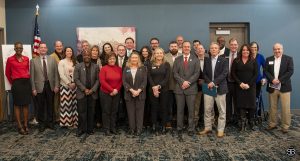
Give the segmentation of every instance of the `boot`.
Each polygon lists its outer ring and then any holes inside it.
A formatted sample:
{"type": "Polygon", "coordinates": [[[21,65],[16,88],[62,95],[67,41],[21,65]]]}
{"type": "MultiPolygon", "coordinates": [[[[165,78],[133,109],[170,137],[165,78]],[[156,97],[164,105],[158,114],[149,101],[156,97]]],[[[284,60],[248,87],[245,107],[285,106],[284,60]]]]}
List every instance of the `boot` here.
{"type": "Polygon", "coordinates": [[[240,125],[241,123],[240,128],[241,126],[240,131],[243,132],[244,132],[246,127],[246,118],[242,118],[241,122],[240,125]]]}

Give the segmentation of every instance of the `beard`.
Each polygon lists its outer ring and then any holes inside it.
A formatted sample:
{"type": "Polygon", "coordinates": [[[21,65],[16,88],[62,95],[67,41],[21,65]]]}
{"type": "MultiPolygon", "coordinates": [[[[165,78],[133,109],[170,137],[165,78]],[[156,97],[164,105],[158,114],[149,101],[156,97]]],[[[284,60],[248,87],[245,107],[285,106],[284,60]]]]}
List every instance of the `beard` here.
{"type": "Polygon", "coordinates": [[[176,49],[172,49],[174,50],[170,50],[170,52],[172,55],[176,55],[178,52],[178,50],[176,49]]]}

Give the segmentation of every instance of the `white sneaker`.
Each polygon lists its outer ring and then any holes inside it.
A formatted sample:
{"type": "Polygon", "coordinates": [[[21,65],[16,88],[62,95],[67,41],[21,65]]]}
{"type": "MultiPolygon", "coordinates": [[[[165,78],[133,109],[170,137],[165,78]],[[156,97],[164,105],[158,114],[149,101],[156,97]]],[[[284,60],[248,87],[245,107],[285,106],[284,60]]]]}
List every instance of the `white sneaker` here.
{"type": "Polygon", "coordinates": [[[37,121],[35,117],[33,120],[29,122],[29,124],[36,125],[39,123],[37,121]]]}

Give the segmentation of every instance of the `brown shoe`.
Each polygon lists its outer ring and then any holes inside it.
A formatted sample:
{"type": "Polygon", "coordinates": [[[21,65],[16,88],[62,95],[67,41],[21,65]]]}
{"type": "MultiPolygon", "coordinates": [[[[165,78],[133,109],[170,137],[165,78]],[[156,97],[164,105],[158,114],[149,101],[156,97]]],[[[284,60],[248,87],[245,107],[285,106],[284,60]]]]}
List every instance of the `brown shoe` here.
{"type": "Polygon", "coordinates": [[[167,129],[171,129],[172,127],[171,123],[169,122],[165,124],[167,125],[165,126],[167,129]]]}
{"type": "Polygon", "coordinates": [[[198,135],[206,135],[212,132],[212,131],[208,129],[204,129],[204,130],[198,133],[198,135]]]}
{"type": "Polygon", "coordinates": [[[224,132],[222,131],[218,131],[217,134],[218,139],[219,138],[223,138],[224,136],[224,132]]]}
{"type": "Polygon", "coordinates": [[[269,131],[277,128],[276,126],[269,126],[265,129],[269,131]]]}
{"type": "Polygon", "coordinates": [[[285,128],[281,129],[282,133],[285,133],[283,134],[288,133],[288,129],[283,129],[285,128]]]}

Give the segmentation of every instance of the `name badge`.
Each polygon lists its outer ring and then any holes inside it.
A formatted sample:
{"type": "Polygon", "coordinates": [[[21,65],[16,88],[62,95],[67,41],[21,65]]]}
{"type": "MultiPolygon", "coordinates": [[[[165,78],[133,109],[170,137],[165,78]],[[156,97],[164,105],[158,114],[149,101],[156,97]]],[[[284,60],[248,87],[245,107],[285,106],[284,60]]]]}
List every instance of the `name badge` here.
{"type": "Polygon", "coordinates": [[[156,69],[155,65],[154,67],[153,65],[152,69],[156,69]]]}
{"type": "Polygon", "coordinates": [[[128,73],[132,72],[131,71],[130,69],[125,71],[128,73]]]}
{"type": "Polygon", "coordinates": [[[269,61],[269,65],[273,65],[274,63],[274,61],[269,61]]]}

